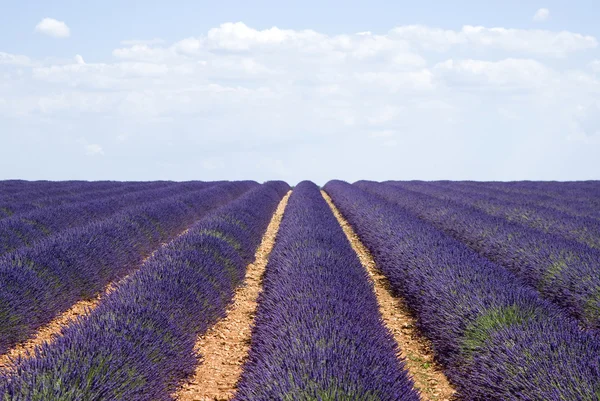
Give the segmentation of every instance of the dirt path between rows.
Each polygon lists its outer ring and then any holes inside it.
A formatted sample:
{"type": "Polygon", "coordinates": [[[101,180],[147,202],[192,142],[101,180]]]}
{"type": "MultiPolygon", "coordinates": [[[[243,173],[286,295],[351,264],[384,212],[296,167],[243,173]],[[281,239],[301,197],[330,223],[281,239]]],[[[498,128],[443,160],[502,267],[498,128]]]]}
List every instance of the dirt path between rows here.
{"type": "Polygon", "coordinates": [[[197,353],[202,354],[202,359],[197,368],[194,375],[177,390],[174,399],[182,401],[214,401],[229,400],[233,398],[240,375],[250,347],[251,329],[257,305],[257,299],[262,289],[262,278],[265,271],[269,256],[273,248],[281,220],[291,192],[290,190],[279,204],[262,239],[261,243],[255,254],[255,261],[248,265],[243,286],[237,289],[232,303],[229,307],[224,318],[211,327],[203,336],[199,337],[195,347],[197,353]]]}
{"type": "MultiPolygon", "coordinates": [[[[162,244],[149,255],[137,266],[130,272],[126,275],[108,284],[103,291],[99,293],[96,297],[90,300],[83,300],[76,303],[66,311],[56,317],[49,323],[41,327],[34,336],[24,342],[18,344],[6,353],[0,356],[0,370],[6,369],[8,370],[17,367],[10,361],[15,361],[19,358],[27,358],[32,355],[35,348],[40,346],[44,343],[54,341],[61,333],[63,329],[74,323],[76,319],[90,314],[99,304],[101,300],[116,289],[134,273],[142,267],[146,261],[156,253],[156,251],[167,245],[169,242],[162,244]]],[[[172,239],[172,241],[186,233],[190,230],[187,229],[182,232],[172,239]]]]}
{"type": "Polygon", "coordinates": [[[449,401],[453,399],[455,391],[443,373],[440,366],[434,360],[430,342],[417,330],[415,322],[403,300],[393,296],[387,278],[377,269],[373,258],[369,251],[360,240],[350,225],[341,214],[325,191],[320,191],[329,205],[364,267],[373,281],[375,291],[383,321],[394,337],[399,346],[401,356],[404,360],[408,371],[415,383],[415,387],[420,391],[422,400],[433,401],[449,401]]]}

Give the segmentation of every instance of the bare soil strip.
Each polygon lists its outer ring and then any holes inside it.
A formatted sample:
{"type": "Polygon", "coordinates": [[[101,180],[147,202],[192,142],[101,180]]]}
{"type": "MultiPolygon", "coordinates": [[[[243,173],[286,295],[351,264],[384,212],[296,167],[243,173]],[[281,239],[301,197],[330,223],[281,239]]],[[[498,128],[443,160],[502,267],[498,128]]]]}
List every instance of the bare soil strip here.
{"type": "Polygon", "coordinates": [[[390,330],[399,346],[401,356],[404,360],[408,371],[414,380],[415,386],[420,392],[422,400],[435,401],[448,401],[453,399],[455,391],[443,373],[440,366],[433,360],[433,353],[430,342],[417,330],[414,317],[410,313],[403,300],[393,296],[387,279],[377,268],[372,256],[369,251],[362,243],[350,225],[341,214],[325,191],[320,191],[329,205],[356,253],[372,280],[379,305],[379,309],[386,327],[390,330]]]}
{"type": "Polygon", "coordinates": [[[101,298],[109,290],[107,289],[102,294],[91,300],[86,300],[80,301],[75,304],[68,310],[64,312],[46,325],[41,327],[34,336],[24,342],[17,345],[11,349],[5,354],[0,356],[0,370],[11,368],[11,361],[19,357],[25,357],[32,352],[36,347],[41,345],[45,342],[50,342],[58,336],[63,328],[68,326],[77,318],[86,314],[97,306],[101,298]]]}
{"type": "Polygon", "coordinates": [[[263,237],[260,245],[255,254],[255,261],[248,265],[243,286],[237,288],[233,301],[226,313],[226,317],[219,321],[197,340],[194,351],[203,356],[193,376],[179,388],[174,397],[177,401],[203,401],[230,400],[234,395],[237,383],[242,372],[242,367],[247,357],[250,348],[251,328],[257,305],[257,299],[262,289],[262,280],[270,254],[273,248],[281,220],[291,192],[290,190],[280,202],[263,237]]]}
{"type": "MultiPolygon", "coordinates": [[[[49,323],[41,327],[33,337],[22,343],[18,344],[6,353],[0,356],[0,370],[14,368],[12,361],[19,357],[26,358],[33,354],[34,349],[46,342],[50,342],[59,337],[63,329],[74,323],[76,319],[83,317],[91,313],[99,304],[101,300],[116,289],[122,283],[137,270],[159,249],[169,243],[163,243],[149,255],[127,275],[107,285],[104,290],[91,300],[83,300],[76,303],[49,323]]],[[[187,229],[177,235],[174,239],[183,235],[189,230],[187,229]]]]}

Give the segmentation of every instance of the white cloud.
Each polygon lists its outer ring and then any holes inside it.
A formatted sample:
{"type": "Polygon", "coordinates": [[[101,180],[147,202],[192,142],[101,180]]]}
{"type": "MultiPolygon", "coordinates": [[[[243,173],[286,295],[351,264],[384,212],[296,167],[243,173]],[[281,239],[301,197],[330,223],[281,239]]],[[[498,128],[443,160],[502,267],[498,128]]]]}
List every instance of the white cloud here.
{"type": "Polygon", "coordinates": [[[393,37],[408,41],[415,46],[428,50],[447,52],[456,47],[467,49],[493,49],[527,54],[560,57],[564,57],[569,53],[597,48],[598,42],[595,37],[566,31],[556,32],[541,30],[507,29],[502,27],[490,28],[466,25],[459,31],[439,29],[420,25],[410,25],[396,28],[389,33],[393,37]]]}
{"type": "Polygon", "coordinates": [[[247,50],[251,47],[259,45],[269,45],[280,44],[286,41],[297,40],[315,34],[313,31],[305,31],[283,30],[276,27],[260,31],[249,27],[240,21],[236,23],[224,23],[218,28],[210,29],[207,35],[207,40],[210,47],[230,50],[234,51],[247,50]]]}
{"type": "Polygon", "coordinates": [[[145,44],[136,44],[125,48],[118,48],[112,51],[113,56],[120,59],[133,60],[157,62],[160,62],[173,57],[176,56],[175,52],[167,48],[155,47],[145,44]]]}
{"type": "Polygon", "coordinates": [[[0,65],[7,65],[24,66],[28,66],[32,65],[32,61],[28,57],[20,55],[15,55],[3,52],[0,52],[0,65]]]}
{"type": "Polygon", "coordinates": [[[436,64],[434,68],[435,76],[445,81],[446,84],[455,87],[470,87],[479,90],[484,90],[494,87],[504,91],[541,88],[553,84],[552,80],[556,79],[552,70],[537,61],[529,59],[514,59],[510,58],[498,61],[466,60],[449,60],[436,64]]]}
{"type": "Polygon", "coordinates": [[[186,38],[176,43],[173,47],[176,52],[185,55],[193,55],[197,53],[200,49],[202,45],[202,41],[194,38],[186,38]]]}
{"type": "Polygon", "coordinates": [[[104,155],[104,151],[102,147],[100,145],[96,144],[86,144],[85,147],[86,155],[93,156],[100,155],[104,155]]]}
{"type": "Polygon", "coordinates": [[[549,9],[545,8],[541,8],[536,11],[536,12],[533,17],[533,20],[537,22],[545,21],[550,18],[550,13],[549,9]]]}
{"type": "Polygon", "coordinates": [[[355,77],[358,82],[365,84],[378,86],[380,90],[396,93],[400,91],[426,91],[434,89],[435,85],[433,75],[429,69],[422,69],[424,70],[405,72],[374,72],[356,73],[355,77]]]}
{"type": "Polygon", "coordinates": [[[47,67],[37,67],[32,69],[32,75],[34,79],[55,83],[62,83],[72,87],[103,88],[108,88],[117,89],[123,85],[131,86],[132,80],[164,76],[168,73],[169,69],[166,65],[153,63],[139,62],[123,62],[110,64],[98,63],[85,63],[82,57],[78,55],[74,59],[74,63],[62,65],[54,65],[47,67]]]}
{"type": "Polygon", "coordinates": [[[124,46],[146,45],[148,46],[155,45],[161,45],[165,43],[165,40],[157,38],[153,38],[155,39],[138,39],[124,40],[120,41],[120,44],[124,46]]]}
{"type": "MultiPolygon", "coordinates": [[[[562,170],[524,157],[542,152],[533,145],[543,143],[547,156],[560,161],[565,147],[595,142],[595,99],[600,98],[600,64],[586,60],[600,59],[595,38],[575,33],[466,26],[456,31],[422,26],[401,26],[381,35],[369,32],[331,35],[309,30],[269,29],[257,30],[240,23],[227,23],[200,35],[169,43],[158,40],[126,40],[104,62],[91,62],[78,55],[69,60],[32,60],[26,57],[0,53],[0,122],[6,126],[20,120],[19,131],[53,132],[55,138],[64,137],[63,146],[76,144],[74,154],[102,155],[107,142],[115,145],[110,149],[111,163],[122,159],[121,171],[134,155],[144,166],[162,166],[164,170],[143,169],[144,178],[168,177],[169,171],[180,166],[186,175],[170,178],[191,179],[201,170],[203,179],[229,179],[234,169],[241,178],[317,178],[339,173],[341,178],[435,178],[435,166],[448,165],[448,171],[456,171],[456,160],[469,160],[472,168],[463,170],[462,178],[506,178],[491,174],[517,174],[534,163],[547,178],[559,178],[562,170]],[[477,150],[485,141],[495,152],[484,157],[477,150]],[[523,160],[503,160],[517,148],[522,150],[523,160]],[[80,132],[86,132],[86,142],[73,142],[80,132]],[[566,57],[560,63],[548,57],[566,57]],[[307,158],[318,161],[306,167],[307,158]],[[582,52],[582,57],[569,57],[575,52],[582,52]]],[[[97,164],[107,158],[88,158],[97,164]]],[[[572,158],[574,164],[586,158],[572,158]]]]}
{"type": "Polygon", "coordinates": [[[35,31],[46,35],[58,38],[66,38],[70,36],[70,29],[65,22],[61,21],[51,18],[44,18],[35,26],[35,31]]]}

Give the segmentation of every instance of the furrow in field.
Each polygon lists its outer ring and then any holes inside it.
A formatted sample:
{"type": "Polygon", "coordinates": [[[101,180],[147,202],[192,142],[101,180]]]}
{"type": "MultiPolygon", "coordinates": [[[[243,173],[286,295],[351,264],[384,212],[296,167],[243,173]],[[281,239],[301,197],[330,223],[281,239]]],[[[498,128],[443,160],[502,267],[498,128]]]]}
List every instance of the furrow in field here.
{"type": "Polygon", "coordinates": [[[582,328],[600,330],[600,272],[598,268],[600,259],[600,251],[561,237],[553,233],[544,233],[501,218],[489,215],[472,207],[462,206],[454,201],[439,199],[430,195],[392,185],[364,181],[355,183],[356,186],[371,193],[432,224],[440,230],[463,243],[482,256],[505,267],[524,283],[580,321],[582,328]]]}
{"type": "Polygon", "coordinates": [[[0,357],[0,370],[7,370],[15,368],[13,362],[31,356],[35,348],[45,343],[50,343],[54,341],[64,328],[75,322],[78,318],[89,314],[92,310],[96,308],[102,298],[112,291],[113,286],[109,285],[104,291],[93,299],[80,301],[75,304],[69,309],[61,314],[49,323],[42,327],[29,339],[24,342],[19,344],[0,357]]]}
{"type": "Polygon", "coordinates": [[[449,400],[454,396],[455,390],[449,382],[438,363],[434,361],[433,351],[430,341],[417,329],[415,319],[409,311],[407,306],[402,299],[393,295],[391,287],[386,277],[378,270],[372,255],[356,234],[351,226],[337,208],[327,193],[322,190],[322,194],[340,225],[363,266],[367,271],[373,283],[381,315],[386,326],[393,335],[399,346],[399,354],[404,359],[407,370],[414,380],[416,388],[420,391],[421,399],[434,401],[449,400]]]}
{"type": "Polygon", "coordinates": [[[175,188],[171,187],[147,189],[142,191],[138,191],[101,198],[92,198],[69,204],[43,208],[27,213],[20,214],[0,221],[0,256],[8,257],[9,253],[16,252],[23,247],[33,246],[41,240],[49,238],[67,230],[85,226],[95,222],[100,222],[118,214],[137,209],[143,205],[150,205],[162,199],[166,199],[202,190],[207,190],[214,185],[210,183],[199,183],[191,187],[185,187],[175,188]]]}
{"type": "Polygon", "coordinates": [[[197,340],[195,348],[198,353],[202,352],[203,357],[193,376],[179,388],[174,398],[181,401],[216,400],[228,400],[232,398],[236,388],[236,384],[241,374],[242,366],[248,355],[251,333],[251,328],[257,305],[257,299],[262,289],[262,278],[265,271],[269,256],[273,248],[279,228],[291,191],[289,191],[280,202],[263,237],[260,245],[255,254],[255,261],[248,265],[245,276],[244,285],[237,289],[232,303],[228,309],[225,317],[216,324],[197,340]]]}
{"type": "Polygon", "coordinates": [[[20,342],[25,341],[41,327],[79,301],[95,297],[108,283],[118,279],[137,266],[163,242],[170,240],[193,222],[211,211],[237,198],[258,184],[251,182],[235,182],[161,200],[116,215],[107,220],[92,223],[84,227],[72,229],[41,242],[34,247],[22,249],[0,260],[0,353],[4,353],[20,342]]]}
{"type": "Polygon", "coordinates": [[[315,183],[304,181],[296,186],[288,204],[263,280],[263,291],[259,297],[249,353],[234,397],[235,401],[274,400],[390,400],[419,401],[419,396],[397,352],[397,344],[381,319],[372,283],[315,183]]]}
{"type": "Polygon", "coordinates": [[[553,304],[543,299],[533,290],[500,265],[491,262],[462,243],[393,203],[341,181],[330,181],[324,188],[370,250],[378,266],[388,279],[394,291],[401,294],[417,319],[418,327],[431,341],[437,359],[444,368],[444,372],[454,385],[461,400],[468,401],[491,400],[598,400],[600,343],[594,334],[582,331],[575,321],[553,304]]]}
{"type": "MultiPolygon", "coordinates": [[[[35,349],[45,343],[51,343],[60,335],[63,330],[71,325],[78,319],[86,316],[93,312],[103,299],[117,288],[128,279],[131,275],[137,271],[160,249],[166,246],[169,243],[163,243],[148,256],[135,268],[125,276],[108,284],[105,289],[93,298],[79,301],[67,310],[59,315],[50,322],[39,329],[32,337],[25,341],[18,344],[0,357],[0,370],[8,370],[16,366],[10,362],[24,359],[32,356],[35,349]]],[[[176,236],[174,240],[188,232],[189,228],[176,236]]]]}
{"type": "Polygon", "coordinates": [[[52,400],[65,399],[148,401],[170,401],[179,384],[193,373],[198,361],[194,348],[197,338],[224,316],[228,304],[232,301],[236,287],[244,278],[246,266],[251,262],[274,212],[281,199],[290,188],[284,182],[269,182],[249,190],[240,197],[208,214],[189,229],[186,234],[164,246],[127,280],[106,296],[94,311],[63,330],[53,343],[46,343],[36,349],[33,357],[22,360],[17,369],[0,373],[0,399],[27,399],[52,400]]]}
{"type": "Polygon", "coordinates": [[[467,193],[456,190],[452,186],[445,187],[426,182],[412,182],[408,183],[398,182],[395,186],[423,194],[464,207],[475,209],[489,216],[493,216],[546,234],[557,235],[568,240],[576,241],[588,247],[600,249],[600,221],[594,218],[581,216],[577,217],[545,207],[526,205],[526,197],[514,195],[511,200],[499,199],[493,195],[467,193]]]}

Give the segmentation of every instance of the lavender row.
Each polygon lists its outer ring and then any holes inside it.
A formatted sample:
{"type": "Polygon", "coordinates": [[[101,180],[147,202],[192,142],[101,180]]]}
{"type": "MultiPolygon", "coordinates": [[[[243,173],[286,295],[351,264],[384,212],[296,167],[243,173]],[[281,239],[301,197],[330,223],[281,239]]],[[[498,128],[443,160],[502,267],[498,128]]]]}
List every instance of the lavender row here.
{"type": "Polygon", "coordinates": [[[460,242],[441,232],[431,225],[399,207],[341,181],[333,181],[324,186],[337,206],[353,226],[364,243],[371,250],[378,266],[389,280],[393,290],[402,296],[416,315],[419,328],[432,342],[435,355],[444,367],[447,376],[456,386],[462,400],[573,400],[586,401],[597,400],[600,387],[600,344],[596,337],[579,329],[576,322],[551,303],[539,297],[538,293],[527,286],[523,286],[516,277],[504,268],[479,255],[460,242]]]}
{"type": "Polygon", "coordinates": [[[511,196],[522,194],[532,199],[543,199],[545,203],[552,207],[578,210],[581,209],[597,213],[600,206],[600,190],[598,182],[590,186],[588,190],[583,192],[564,183],[547,183],[544,187],[537,190],[533,189],[532,183],[526,182],[522,183],[518,182],[510,183],[488,183],[470,182],[469,186],[473,188],[483,188],[493,190],[511,196]]]}
{"type": "Polygon", "coordinates": [[[253,182],[234,182],[140,206],[118,214],[109,219],[70,230],[8,255],[0,261],[0,354],[16,343],[27,339],[38,328],[79,300],[93,297],[103,289],[109,282],[118,278],[137,265],[163,242],[168,241],[206,213],[236,198],[257,184],[253,182]]]}
{"type": "MultiPolygon", "coordinates": [[[[551,209],[574,216],[592,217],[596,219],[600,218],[598,206],[590,203],[590,199],[557,197],[556,193],[565,183],[550,182],[544,191],[533,191],[519,190],[514,188],[499,186],[494,182],[452,181],[435,181],[431,183],[438,186],[463,192],[490,196],[502,201],[507,201],[512,202],[517,201],[522,204],[533,207],[543,207],[551,209]]],[[[419,181],[411,181],[412,184],[424,183],[419,181]]],[[[384,183],[399,183],[399,181],[388,181],[384,183]]],[[[515,184],[519,182],[505,183],[508,184],[515,184]]],[[[531,182],[524,182],[525,186],[531,182]]]]}
{"type": "Polygon", "coordinates": [[[56,234],[66,229],[77,227],[98,219],[106,218],[120,211],[133,210],[141,205],[174,195],[182,195],[190,192],[204,189],[214,185],[210,183],[199,182],[194,185],[184,188],[159,186],[158,189],[149,189],[126,194],[121,194],[102,199],[96,199],[96,196],[88,200],[55,207],[48,207],[32,212],[17,215],[0,221],[0,256],[24,246],[30,246],[36,241],[56,234]]]}
{"type": "Polygon", "coordinates": [[[588,247],[577,242],[567,240],[557,235],[547,234],[486,214],[472,207],[461,206],[449,200],[438,199],[428,195],[392,186],[366,182],[355,184],[398,205],[425,220],[432,223],[438,228],[464,243],[485,257],[506,267],[524,282],[539,291],[542,296],[555,303],[580,321],[584,327],[596,329],[600,328],[600,251],[588,247]]]}
{"type": "Polygon", "coordinates": [[[134,274],[105,299],[93,313],[65,330],[62,336],[54,344],[44,345],[34,358],[21,362],[16,374],[0,378],[0,399],[44,399],[156,401],[171,400],[170,394],[181,379],[192,373],[197,360],[194,354],[195,339],[224,314],[226,306],[232,299],[235,287],[243,280],[246,264],[253,260],[254,253],[278,203],[290,186],[281,182],[271,182],[255,188],[239,199],[213,212],[198,222],[185,234],[158,251],[134,274]]]}
{"type": "Polygon", "coordinates": [[[81,189],[77,193],[58,196],[46,196],[39,198],[15,200],[0,200],[0,219],[4,219],[46,209],[50,207],[54,207],[88,201],[108,198],[140,191],[172,187],[175,192],[184,189],[180,183],[156,182],[150,182],[148,183],[126,183],[106,189],[87,191],[81,189]]]}
{"type": "Polygon", "coordinates": [[[56,195],[63,195],[77,193],[83,190],[96,190],[114,188],[124,184],[123,182],[113,181],[98,181],[94,182],[84,181],[33,181],[11,180],[0,181],[0,197],[7,197],[11,198],[18,197],[31,197],[36,193],[43,197],[47,194],[56,195]]]}
{"type": "Polygon", "coordinates": [[[513,195],[513,200],[499,200],[493,196],[469,193],[455,190],[452,186],[443,186],[425,182],[397,182],[396,185],[402,188],[424,193],[431,195],[437,198],[450,200],[462,206],[473,207],[487,214],[505,219],[540,231],[544,233],[553,233],[566,239],[576,241],[593,248],[600,248],[600,220],[587,217],[575,217],[568,214],[540,206],[535,207],[526,205],[522,195],[513,195]]]}
{"type": "Polygon", "coordinates": [[[456,181],[438,181],[432,183],[437,186],[464,193],[492,197],[499,201],[515,202],[526,207],[537,208],[541,207],[556,211],[574,217],[579,217],[592,218],[598,220],[600,219],[600,209],[580,199],[574,199],[566,201],[562,201],[552,197],[547,194],[522,194],[508,192],[482,185],[473,185],[473,183],[456,181]]]}
{"type": "MultiPolygon", "coordinates": [[[[84,193],[107,191],[118,189],[124,186],[132,186],[143,185],[146,183],[114,182],[51,182],[49,181],[26,187],[22,190],[11,189],[7,188],[0,193],[0,204],[7,202],[19,203],[22,202],[49,201],[53,199],[67,199],[72,196],[77,196],[84,193]]],[[[0,181],[1,184],[6,181],[0,181]]]]}
{"type": "MultiPolygon", "coordinates": [[[[540,207],[552,209],[573,216],[584,216],[597,215],[592,217],[598,218],[598,208],[588,200],[581,198],[572,198],[568,199],[557,197],[556,194],[557,188],[561,188],[562,183],[555,183],[547,188],[545,192],[535,192],[499,187],[489,182],[455,181],[435,181],[429,183],[441,187],[468,193],[492,197],[500,201],[517,202],[520,204],[532,207],[540,207]]],[[[427,183],[422,181],[388,181],[384,183],[421,185],[427,183]]]]}
{"type": "Polygon", "coordinates": [[[108,187],[101,187],[97,189],[90,188],[86,190],[86,187],[81,185],[61,186],[59,182],[51,183],[34,190],[15,192],[8,190],[0,194],[0,218],[4,218],[12,216],[16,214],[32,211],[47,205],[66,203],[72,197],[76,198],[96,193],[100,193],[120,191],[127,187],[133,189],[140,187],[131,183],[124,183],[114,184],[108,187]]]}
{"type": "Polygon", "coordinates": [[[583,198],[598,203],[600,200],[598,197],[600,190],[600,181],[594,181],[554,182],[532,181],[516,181],[512,182],[485,182],[481,185],[513,192],[522,192],[530,194],[545,194],[560,199],[576,199],[583,198]]]}
{"type": "Polygon", "coordinates": [[[245,366],[235,400],[419,400],[418,394],[413,388],[402,363],[396,356],[397,346],[392,336],[383,326],[372,284],[339,225],[315,184],[305,181],[296,186],[290,198],[264,278],[264,290],[259,299],[248,362],[245,366]]]}

